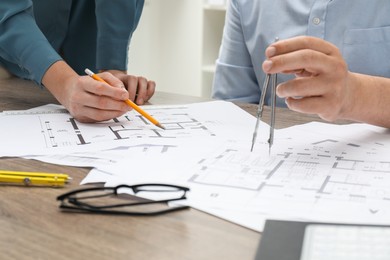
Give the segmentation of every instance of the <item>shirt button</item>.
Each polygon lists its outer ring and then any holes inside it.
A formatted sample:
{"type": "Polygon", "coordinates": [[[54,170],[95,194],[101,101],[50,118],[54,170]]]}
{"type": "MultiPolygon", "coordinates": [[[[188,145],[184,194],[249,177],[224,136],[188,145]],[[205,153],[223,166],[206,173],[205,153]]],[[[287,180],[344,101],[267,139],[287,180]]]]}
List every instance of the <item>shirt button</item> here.
{"type": "Polygon", "coordinates": [[[312,20],[315,25],[319,25],[321,21],[321,19],[317,17],[314,17],[316,18],[312,18],[314,19],[312,20]]]}

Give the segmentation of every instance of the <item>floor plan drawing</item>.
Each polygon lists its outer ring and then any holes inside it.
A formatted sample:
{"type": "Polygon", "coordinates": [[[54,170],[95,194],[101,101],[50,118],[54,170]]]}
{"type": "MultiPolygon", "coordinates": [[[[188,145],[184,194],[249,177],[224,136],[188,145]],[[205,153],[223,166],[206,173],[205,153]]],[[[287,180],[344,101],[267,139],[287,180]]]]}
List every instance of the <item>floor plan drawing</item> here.
{"type": "Polygon", "coordinates": [[[281,205],[286,209],[291,207],[300,208],[304,213],[323,207],[320,205],[347,205],[351,207],[361,206],[366,207],[367,214],[376,214],[385,208],[384,204],[390,207],[390,159],[384,160],[385,156],[379,157],[366,155],[364,159],[360,156],[355,158],[353,152],[349,153],[351,144],[336,140],[325,139],[309,143],[301,147],[288,144],[284,142],[284,148],[269,157],[259,154],[249,152],[247,148],[220,147],[199,162],[188,180],[189,184],[207,187],[211,190],[209,204],[212,200],[217,201],[219,206],[224,205],[221,201],[229,197],[225,202],[231,205],[235,203],[240,207],[246,204],[253,208],[265,210],[270,209],[275,210],[274,205],[281,205]],[[248,200],[234,201],[236,199],[227,194],[229,189],[233,189],[242,194],[248,194],[248,200]],[[330,143],[338,149],[330,148],[330,143]]]}
{"type": "Polygon", "coordinates": [[[82,152],[107,149],[117,146],[124,145],[149,144],[168,145],[181,143],[185,140],[196,138],[221,138],[227,135],[238,135],[237,126],[244,130],[248,124],[252,125],[253,117],[232,103],[220,101],[198,103],[182,105],[156,106],[145,106],[144,110],[159,121],[166,129],[160,129],[151,123],[133,109],[122,116],[108,121],[93,123],[82,123],[74,119],[71,115],[56,107],[52,110],[45,111],[44,107],[38,110],[12,111],[0,113],[0,122],[2,126],[0,133],[2,137],[0,141],[9,149],[0,151],[0,156],[11,155],[43,155],[70,152],[82,152]]]}
{"type": "Polygon", "coordinates": [[[41,139],[44,147],[49,148],[80,146],[102,142],[113,142],[122,140],[159,139],[173,139],[193,137],[213,137],[217,135],[211,128],[208,122],[204,123],[200,117],[192,114],[190,108],[186,106],[181,106],[173,108],[144,109],[157,119],[167,129],[163,130],[156,127],[133,110],[123,116],[107,121],[91,124],[81,123],[74,119],[67,113],[43,113],[21,114],[11,114],[2,117],[3,121],[10,122],[3,125],[24,125],[19,129],[9,131],[9,135],[14,134],[21,143],[23,139],[33,141],[38,143],[41,139]],[[29,132],[25,131],[27,124],[29,127],[29,132]]]}
{"type": "Polygon", "coordinates": [[[203,124],[186,112],[184,107],[177,109],[178,111],[167,110],[174,113],[158,112],[152,115],[158,117],[160,122],[165,128],[165,130],[163,130],[156,128],[148,121],[139,115],[129,116],[124,116],[124,120],[114,119],[115,124],[109,126],[110,130],[116,139],[141,138],[145,137],[150,138],[175,138],[188,136],[191,134],[196,134],[213,136],[216,135],[203,124]],[[182,108],[183,112],[180,112],[182,108]]]}

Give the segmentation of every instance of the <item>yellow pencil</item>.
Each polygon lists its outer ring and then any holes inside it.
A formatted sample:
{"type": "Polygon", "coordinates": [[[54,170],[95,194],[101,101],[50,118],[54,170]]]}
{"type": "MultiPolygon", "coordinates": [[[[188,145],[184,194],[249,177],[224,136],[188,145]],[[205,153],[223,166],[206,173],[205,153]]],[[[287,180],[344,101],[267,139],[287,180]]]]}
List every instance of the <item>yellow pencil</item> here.
{"type": "Polygon", "coordinates": [[[50,186],[61,187],[65,185],[65,183],[69,182],[71,179],[67,174],[55,173],[31,172],[18,171],[14,171],[0,170],[0,183],[11,184],[22,184],[28,186],[50,186]]]}
{"type": "MultiPolygon", "coordinates": [[[[125,100],[126,105],[127,104],[147,119],[152,123],[158,127],[165,130],[165,129],[159,122],[133,102],[129,99],[125,100]]],[[[107,82],[97,75],[90,70],[89,69],[85,69],[86,74],[98,81],[108,84],[107,82]]]]}

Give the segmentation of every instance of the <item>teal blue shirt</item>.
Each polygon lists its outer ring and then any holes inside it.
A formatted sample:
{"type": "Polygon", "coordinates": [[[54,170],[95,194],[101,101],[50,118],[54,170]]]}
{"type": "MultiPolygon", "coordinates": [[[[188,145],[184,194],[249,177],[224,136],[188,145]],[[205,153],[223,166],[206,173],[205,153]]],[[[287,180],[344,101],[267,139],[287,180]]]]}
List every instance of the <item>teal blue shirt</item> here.
{"type": "MultiPolygon", "coordinates": [[[[265,57],[264,53],[267,46],[273,42],[275,38],[285,39],[301,35],[307,35],[317,37],[328,41],[334,44],[339,48],[351,71],[371,75],[390,77],[390,0],[290,0],[232,0],[227,13],[223,39],[218,60],[213,89],[213,98],[254,103],[258,103],[265,75],[261,67],[265,57]]],[[[291,76],[279,74],[278,82],[289,80],[291,76]]],[[[278,98],[277,102],[279,106],[285,106],[284,100],[278,98]]],[[[267,99],[269,104],[270,96],[268,92],[267,99]]]]}
{"type": "Polygon", "coordinates": [[[127,70],[127,53],[131,37],[138,24],[145,0],[117,0],[113,1],[99,0],[1,0],[0,5],[0,64],[14,74],[22,78],[29,79],[41,84],[42,78],[47,69],[55,62],[64,59],[78,74],[83,74],[86,67],[91,68],[91,70],[110,69],[127,70]]]}

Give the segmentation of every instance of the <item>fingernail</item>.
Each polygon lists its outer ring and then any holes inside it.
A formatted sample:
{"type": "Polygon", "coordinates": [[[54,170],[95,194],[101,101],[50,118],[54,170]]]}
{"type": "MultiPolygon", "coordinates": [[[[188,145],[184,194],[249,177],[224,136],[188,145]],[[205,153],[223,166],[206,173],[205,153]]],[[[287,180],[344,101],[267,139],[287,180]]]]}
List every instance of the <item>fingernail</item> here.
{"type": "Polygon", "coordinates": [[[273,62],[271,60],[267,60],[263,62],[263,67],[264,71],[268,72],[272,67],[273,66],[273,62]]]}
{"type": "Polygon", "coordinates": [[[138,98],[138,100],[137,98],[138,104],[144,104],[144,100],[142,98],[138,98]]]}
{"type": "Polygon", "coordinates": [[[276,53],[276,48],[271,46],[272,47],[268,47],[266,51],[266,56],[269,57],[273,57],[276,53]]]}

